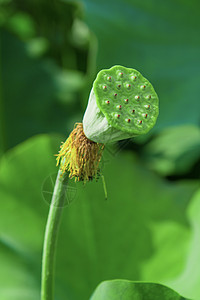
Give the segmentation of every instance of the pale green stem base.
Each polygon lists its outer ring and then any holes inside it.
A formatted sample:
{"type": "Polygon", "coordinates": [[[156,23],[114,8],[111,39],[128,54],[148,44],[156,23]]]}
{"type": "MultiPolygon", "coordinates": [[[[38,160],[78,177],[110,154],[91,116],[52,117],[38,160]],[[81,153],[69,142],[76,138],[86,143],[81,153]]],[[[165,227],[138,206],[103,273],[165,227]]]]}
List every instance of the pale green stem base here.
{"type": "Polygon", "coordinates": [[[68,179],[68,175],[61,176],[61,171],[59,171],[57,177],[55,185],[51,203],[47,222],[46,227],[43,250],[42,267],[41,291],[41,300],[54,300],[54,274],[55,256],[57,240],[60,222],[61,218],[61,214],[65,199],[68,179]]]}

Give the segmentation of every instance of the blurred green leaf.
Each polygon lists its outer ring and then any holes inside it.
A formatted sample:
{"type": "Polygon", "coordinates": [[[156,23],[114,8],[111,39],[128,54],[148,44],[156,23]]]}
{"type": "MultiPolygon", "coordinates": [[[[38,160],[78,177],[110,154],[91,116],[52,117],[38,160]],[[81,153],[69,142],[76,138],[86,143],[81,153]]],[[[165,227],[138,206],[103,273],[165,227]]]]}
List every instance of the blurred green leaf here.
{"type": "Polygon", "coordinates": [[[20,12],[17,12],[12,16],[7,24],[7,28],[8,28],[13,32],[20,36],[20,37],[24,39],[34,37],[36,33],[35,26],[33,19],[28,14],[20,12]]]}
{"type": "Polygon", "coordinates": [[[58,86],[58,91],[57,96],[60,102],[69,106],[69,104],[73,104],[74,100],[74,97],[77,93],[79,91],[84,87],[84,83],[85,83],[83,75],[81,72],[74,70],[75,71],[71,70],[72,71],[66,71],[60,72],[56,78],[56,82],[58,86]]]}
{"type": "Polygon", "coordinates": [[[38,133],[42,133],[59,131],[66,135],[69,127],[71,128],[75,122],[82,120],[82,112],[79,103],[79,93],[83,86],[84,82],[83,73],[76,71],[71,72],[69,71],[63,72],[53,63],[49,61],[33,58],[26,49],[26,45],[10,34],[7,31],[1,30],[0,40],[1,44],[1,75],[0,77],[2,90],[0,91],[2,95],[1,100],[4,109],[2,121],[4,126],[4,138],[7,149],[13,146],[31,136],[38,133]]]}
{"type": "MultiPolygon", "coordinates": [[[[152,224],[156,223],[160,225],[170,222],[176,225],[171,227],[170,235],[176,242],[177,232],[183,232],[179,237],[178,247],[174,248],[174,243],[171,243],[167,260],[171,269],[171,278],[178,275],[182,272],[187,255],[185,250],[188,245],[189,237],[187,219],[185,214],[188,202],[197,188],[198,183],[194,181],[189,182],[169,183],[162,180],[146,169],[133,154],[111,153],[106,147],[103,161],[108,193],[108,200],[104,201],[104,194],[101,180],[86,185],[70,183],[67,198],[71,204],[64,209],[60,235],[58,243],[56,273],[56,297],[61,299],[66,297],[71,300],[88,299],[95,287],[102,281],[110,279],[123,278],[131,280],[142,280],[145,276],[144,267],[164,245],[162,239],[155,245],[155,237],[157,233],[152,231],[152,224]],[[179,253],[181,257],[174,265],[174,257],[173,252],[179,253]]],[[[27,293],[38,296],[40,287],[40,273],[43,238],[48,209],[49,200],[44,192],[52,192],[52,184],[50,178],[56,171],[54,154],[58,151],[61,138],[42,135],[31,139],[8,152],[2,159],[0,163],[0,239],[5,251],[0,247],[0,254],[4,262],[0,269],[1,284],[4,288],[0,294],[0,300],[27,300],[27,293]],[[12,266],[17,266],[18,274],[12,271],[12,266]],[[14,295],[14,290],[18,290],[18,294],[14,295]],[[10,260],[10,250],[13,254],[10,260]]],[[[154,271],[165,265],[166,251],[160,256],[154,271]]],[[[164,267],[161,283],[169,279],[169,269],[164,267]]],[[[146,280],[153,281],[148,275],[146,280]]],[[[189,290],[188,294],[194,292],[189,290]]],[[[180,288],[178,293],[182,293],[180,288]]]]}
{"type": "Polygon", "coordinates": [[[2,26],[2,24],[6,23],[8,19],[12,13],[12,8],[11,10],[10,3],[13,1],[11,0],[0,0],[0,26],[2,26]]]}
{"type": "Polygon", "coordinates": [[[186,298],[182,297],[174,291],[163,285],[152,283],[133,282],[125,280],[115,280],[111,281],[106,281],[100,284],[95,291],[90,300],[114,300],[118,299],[123,300],[162,300],[187,300],[186,298]]]}
{"type": "MultiPolygon", "coordinates": [[[[91,48],[88,42],[90,38],[88,30],[88,37],[86,30],[82,30],[82,32],[74,36],[73,31],[73,23],[82,18],[82,8],[77,1],[51,1],[45,0],[23,1],[25,0],[17,1],[11,0],[8,5],[3,5],[3,9],[0,10],[0,25],[2,25],[10,31],[18,36],[19,39],[29,43],[32,53],[51,59],[56,64],[63,69],[76,69],[85,73],[87,69],[88,52],[91,48]],[[74,37],[80,37],[84,43],[76,43],[74,37]]],[[[86,29],[87,25],[82,22],[82,24],[86,29]]],[[[80,25],[78,29],[82,29],[80,25]]]]}
{"type": "Polygon", "coordinates": [[[97,36],[99,47],[97,61],[98,70],[118,64],[138,69],[141,73],[151,81],[157,92],[160,99],[160,115],[156,126],[154,130],[159,131],[164,128],[171,126],[186,124],[193,124],[199,127],[200,119],[200,104],[199,97],[200,63],[199,59],[200,45],[200,39],[197,39],[200,29],[199,15],[200,7],[200,2],[196,0],[188,1],[183,0],[167,1],[161,2],[158,0],[147,1],[133,0],[120,0],[110,1],[104,0],[100,1],[96,0],[82,0],[85,6],[85,20],[90,28],[97,36]]]}
{"type": "Polygon", "coordinates": [[[0,300],[34,300],[39,299],[40,291],[40,271],[41,247],[44,225],[48,208],[41,199],[41,186],[44,176],[55,170],[55,159],[53,156],[59,147],[60,139],[55,137],[49,138],[41,135],[37,140],[33,139],[9,152],[1,161],[0,168],[0,205],[1,209],[0,214],[0,260],[1,264],[0,273],[0,300]],[[44,169],[40,175],[42,164],[44,169]],[[11,168],[7,169],[8,163],[11,168]],[[28,160],[32,158],[35,162],[28,160]]]}
{"type": "Polygon", "coordinates": [[[0,4],[7,4],[11,2],[13,0],[0,0],[0,4]]]}
{"type": "Polygon", "coordinates": [[[192,229],[192,234],[188,251],[188,256],[182,274],[171,282],[172,286],[176,287],[184,293],[184,295],[188,295],[195,299],[200,299],[200,284],[199,286],[200,278],[200,270],[199,266],[200,256],[200,188],[194,196],[188,209],[188,217],[190,221],[192,229]],[[187,282],[187,284],[184,283],[187,282]]]}
{"type": "Polygon", "coordinates": [[[174,127],[164,130],[148,144],[145,148],[144,156],[147,161],[150,168],[160,173],[161,175],[182,174],[189,171],[199,158],[200,156],[200,130],[198,127],[190,125],[183,125],[185,126],[174,127]]]}
{"type": "Polygon", "coordinates": [[[33,261],[31,255],[29,255],[23,251],[25,249],[21,249],[21,245],[17,243],[15,239],[11,239],[7,236],[3,236],[2,232],[1,230],[0,237],[0,260],[1,264],[0,279],[0,294],[1,300],[13,300],[17,299],[26,300],[28,299],[33,300],[39,299],[40,294],[39,287],[39,279],[35,274],[35,261],[33,261]]]}
{"type": "Polygon", "coordinates": [[[47,50],[49,46],[49,43],[47,39],[43,38],[41,38],[37,37],[30,40],[27,44],[27,49],[29,54],[33,57],[39,57],[43,55],[47,50]]]}
{"type": "MultiPolygon", "coordinates": [[[[185,264],[186,259],[188,254],[188,250],[191,234],[191,230],[185,226],[183,226],[171,220],[164,220],[162,221],[155,221],[149,224],[149,229],[152,234],[152,241],[154,249],[154,253],[141,267],[142,279],[146,281],[161,282],[168,285],[168,282],[172,283],[174,278],[178,276],[183,272],[185,264]]],[[[175,284],[174,288],[179,292],[183,293],[180,286],[178,290],[175,284]]],[[[171,287],[170,283],[169,286],[171,287]]]]}
{"type": "Polygon", "coordinates": [[[78,45],[79,46],[85,46],[89,43],[90,39],[90,31],[88,27],[84,22],[77,18],[76,20],[75,18],[73,23],[72,30],[72,37],[74,44],[78,45]]]}
{"type": "Polygon", "coordinates": [[[157,222],[152,228],[154,239],[154,247],[155,251],[153,256],[143,267],[143,279],[148,281],[150,277],[152,281],[166,282],[164,283],[175,289],[187,297],[191,298],[196,300],[200,298],[200,288],[199,284],[200,278],[200,268],[199,268],[200,252],[200,190],[198,190],[193,197],[187,211],[188,220],[190,223],[190,228],[184,234],[183,229],[178,228],[172,222],[164,225],[160,222],[157,222]],[[172,269],[182,262],[182,271],[174,275],[172,269]],[[165,256],[165,262],[161,264],[161,259],[165,256]],[[186,243],[186,240],[189,241],[185,245],[182,243],[186,243]],[[185,239],[189,234],[189,239],[185,239]],[[183,252],[185,257],[183,261],[183,252]],[[169,259],[171,256],[171,263],[169,259]],[[183,240],[183,235],[185,236],[183,240]]]}

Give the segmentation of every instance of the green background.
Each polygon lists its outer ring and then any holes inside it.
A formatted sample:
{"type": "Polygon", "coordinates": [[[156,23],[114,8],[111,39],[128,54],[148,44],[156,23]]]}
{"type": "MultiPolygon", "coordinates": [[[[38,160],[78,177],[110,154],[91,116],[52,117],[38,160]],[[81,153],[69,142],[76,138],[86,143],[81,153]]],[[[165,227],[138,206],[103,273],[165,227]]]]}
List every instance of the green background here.
{"type": "MultiPolygon", "coordinates": [[[[195,300],[200,299],[200,100],[200,57],[200,1],[172,0],[163,1],[153,0],[101,0],[64,1],[30,0],[0,0],[0,300],[37,300],[40,296],[40,275],[43,238],[54,178],[57,171],[54,154],[58,152],[60,143],[66,139],[76,122],[82,121],[92,83],[98,71],[118,64],[137,69],[152,83],[160,99],[160,113],[155,127],[148,135],[106,146],[102,162],[102,171],[105,177],[109,200],[105,199],[101,180],[85,185],[69,182],[58,243],[56,271],[55,299],[87,300],[101,281],[117,279],[161,283],[175,290],[184,297],[195,300]]],[[[117,287],[127,289],[127,299],[149,300],[145,294],[146,286],[137,286],[122,281],[117,287]]],[[[99,300],[105,288],[105,283],[96,290],[91,300],[99,300]]],[[[165,299],[180,299],[169,290],[165,299]]],[[[108,284],[108,295],[117,296],[112,293],[113,284],[108,284]]],[[[152,284],[152,294],[155,288],[152,284]]]]}

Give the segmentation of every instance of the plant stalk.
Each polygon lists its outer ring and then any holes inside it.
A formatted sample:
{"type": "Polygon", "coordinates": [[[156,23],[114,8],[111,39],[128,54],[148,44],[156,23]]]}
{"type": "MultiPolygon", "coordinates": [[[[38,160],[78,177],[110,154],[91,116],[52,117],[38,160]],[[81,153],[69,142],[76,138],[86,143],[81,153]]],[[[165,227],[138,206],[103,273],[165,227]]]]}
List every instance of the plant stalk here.
{"type": "Polygon", "coordinates": [[[67,185],[68,179],[68,174],[61,176],[61,172],[59,169],[58,173],[50,206],[46,227],[44,241],[43,249],[42,266],[41,290],[41,300],[54,300],[54,279],[55,259],[57,240],[62,210],[64,206],[64,202],[66,194],[67,185]]]}

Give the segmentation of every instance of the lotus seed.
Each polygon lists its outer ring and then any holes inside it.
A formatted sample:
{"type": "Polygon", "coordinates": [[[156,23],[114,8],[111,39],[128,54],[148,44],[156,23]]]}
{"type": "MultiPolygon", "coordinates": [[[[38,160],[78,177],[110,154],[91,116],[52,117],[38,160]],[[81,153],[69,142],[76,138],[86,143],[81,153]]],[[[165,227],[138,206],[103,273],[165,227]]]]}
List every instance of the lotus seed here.
{"type": "Polygon", "coordinates": [[[142,114],[144,118],[147,118],[147,114],[142,114]]]}
{"type": "Polygon", "coordinates": [[[114,95],[116,98],[117,94],[117,93],[115,93],[114,95]]]}
{"type": "Polygon", "coordinates": [[[103,90],[106,90],[107,88],[107,86],[105,84],[103,87],[103,90]]]}
{"type": "Polygon", "coordinates": [[[131,86],[130,84],[126,84],[126,86],[129,90],[131,86]]]}
{"type": "Polygon", "coordinates": [[[116,119],[117,118],[120,118],[120,115],[119,114],[115,114],[116,119]]]}
{"type": "Polygon", "coordinates": [[[126,119],[126,122],[129,123],[130,123],[131,120],[130,119],[126,119]]]}
{"type": "Polygon", "coordinates": [[[131,76],[131,78],[134,82],[135,81],[137,77],[135,76],[131,76]]]}
{"type": "Polygon", "coordinates": [[[111,81],[111,76],[107,77],[107,80],[110,81],[111,81]]]}
{"type": "Polygon", "coordinates": [[[147,99],[151,99],[151,95],[147,95],[146,98],[147,99]]]}
{"type": "Polygon", "coordinates": [[[118,88],[121,88],[121,85],[119,83],[118,88]]]}
{"type": "Polygon", "coordinates": [[[147,87],[144,85],[143,85],[139,88],[144,89],[147,87]]]}
{"type": "Polygon", "coordinates": [[[144,107],[147,109],[151,108],[150,107],[150,105],[145,105],[144,107]]]}
{"type": "Polygon", "coordinates": [[[124,102],[127,103],[128,103],[128,99],[124,99],[124,102]]]}
{"type": "Polygon", "coordinates": [[[123,72],[120,72],[119,75],[121,77],[123,77],[123,72]]]}
{"type": "Polygon", "coordinates": [[[117,108],[120,109],[122,108],[122,105],[118,105],[117,108]]]}
{"type": "Polygon", "coordinates": [[[142,120],[138,120],[138,124],[142,124],[142,120]]]}
{"type": "Polygon", "coordinates": [[[133,108],[132,113],[135,113],[135,110],[133,108]]]}
{"type": "Polygon", "coordinates": [[[110,100],[109,102],[107,99],[106,104],[110,104],[110,100]]]}
{"type": "Polygon", "coordinates": [[[140,96],[136,95],[135,98],[137,100],[141,99],[140,98],[140,96]]]}

